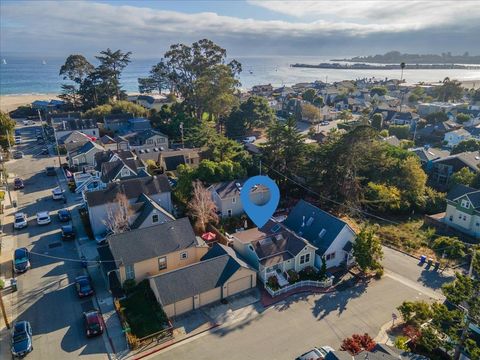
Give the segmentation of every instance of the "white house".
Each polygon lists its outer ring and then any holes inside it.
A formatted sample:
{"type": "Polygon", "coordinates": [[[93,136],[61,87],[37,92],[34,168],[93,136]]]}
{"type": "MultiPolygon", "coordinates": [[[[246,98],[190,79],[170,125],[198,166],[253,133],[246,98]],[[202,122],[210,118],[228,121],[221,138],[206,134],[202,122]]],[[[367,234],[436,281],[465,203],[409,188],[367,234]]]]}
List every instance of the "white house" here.
{"type": "Polygon", "coordinates": [[[480,237],[480,190],[479,190],[462,185],[455,185],[450,191],[447,196],[447,205],[443,222],[454,228],[471,236],[478,238],[480,237]]]}
{"type": "Polygon", "coordinates": [[[277,277],[278,281],[281,286],[288,284],[288,282],[285,274],[289,269],[298,272],[309,266],[314,267],[316,248],[307,241],[293,232],[289,230],[282,224],[271,219],[268,223],[261,228],[254,228],[235,233],[230,237],[233,241],[233,247],[251,266],[257,270],[259,278],[265,282],[272,276],[277,277]]]}
{"type": "Polygon", "coordinates": [[[453,147],[457,145],[462,141],[470,139],[472,136],[468,131],[462,128],[457,130],[456,130],[445,133],[444,137],[444,141],[445,141],[447,146],[449,147],[453,147]]]}
{"type": "Polygon", "coordinates": [[[352,228],[344,221],[326,212],[303,200],[300,200],[291,211],[284,223],[286,227],[298,235],[305,239],[316,248],[315,267],[319,268],[322,262],[321,258],[325,256],[327,267],[349,266],[353,263],[352,246],[355,240],[356,235],[352,228]]]}

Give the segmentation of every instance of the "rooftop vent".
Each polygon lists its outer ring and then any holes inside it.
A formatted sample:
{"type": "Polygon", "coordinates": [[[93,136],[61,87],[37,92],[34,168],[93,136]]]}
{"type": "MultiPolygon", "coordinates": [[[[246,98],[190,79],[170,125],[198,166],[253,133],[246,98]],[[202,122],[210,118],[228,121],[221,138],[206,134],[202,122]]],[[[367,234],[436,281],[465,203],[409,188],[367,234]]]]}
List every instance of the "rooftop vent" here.
{"type": "Polygon", "coordinates": [[[324,234],[325,236],[326,230],[327,229],[322,229],[319,234],[319,238],[323,238],[324,234]]]}
{"type": "Polygon", "coordinates": [[[315,218],[311,217],[307,220],[306,226],[308,227],[311,226],[312,222],[313,224],[314,219],[315,218]]]}

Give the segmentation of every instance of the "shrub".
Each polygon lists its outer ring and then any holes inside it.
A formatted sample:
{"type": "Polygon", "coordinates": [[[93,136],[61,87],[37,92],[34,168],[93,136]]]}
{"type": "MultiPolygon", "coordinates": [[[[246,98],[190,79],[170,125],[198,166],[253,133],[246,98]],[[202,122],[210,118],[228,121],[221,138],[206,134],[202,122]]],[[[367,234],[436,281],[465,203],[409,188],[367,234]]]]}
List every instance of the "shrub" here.
{"type": "Polygon", "coordinates": [[[449,258],[453,259],[457,259],[461,258],[465,256],[465,245],[459,239],[455,237],[442,236],[433,241],[432,247],[436,252],[440,254],[445,254],[449,258]]]}
{"type": "Polygon", "coordinates": [[[298,273],[295,270],[291,269],[292,270],[288,270],[287,273],[289,278],[289,282],[292,284],[299,281],[300,278],[298,273]]]}
{"type": "Polygon", "coordinates": [[[375,272],[375,278],[377,279],[381,279],[384,274],[384,269],[382,268],[378,268],[375,272]]]}
{"type": "Polygon", "coordinates": [[[128,279],[124,281],[123,287],[124,291],[128,294],[129,293],[134,289],[136,285],[136,281],[133,279],[128,279]]]}
{"type": "Polygon", "coordinates": [[[315,270],[312,266],[308,266],[299,272],[300,279],[303,280],[317,280],[318,276],[318,275],[315,270]]]}
{"type": "Polygon", "coordinates": [[[410,350],[407,344],[408,344],[409,339],[405,336],[398,336],[395,340],[394,344],[396,348],[400,349],[401,350],[408,351],[410,350]]]}
{"type": "Polygon", "coordinates": [[[272,276],[269,277],[267,281],[267,286],[271,288],[271,289],[275,291],[279,289],[281,289],[280,288],[277,277],[272,275],[272,276]]]}
{"type": "Polygon", "coordinates": [[[340,350],[344,351],[348,351],[351,355],[356,355],[363,350],[370,351],[374,348],[376,344],[374,340],[366,333],[362,335],[358,334],[354,334],[351,338],[347,338],[343,340],[340,350]]]}

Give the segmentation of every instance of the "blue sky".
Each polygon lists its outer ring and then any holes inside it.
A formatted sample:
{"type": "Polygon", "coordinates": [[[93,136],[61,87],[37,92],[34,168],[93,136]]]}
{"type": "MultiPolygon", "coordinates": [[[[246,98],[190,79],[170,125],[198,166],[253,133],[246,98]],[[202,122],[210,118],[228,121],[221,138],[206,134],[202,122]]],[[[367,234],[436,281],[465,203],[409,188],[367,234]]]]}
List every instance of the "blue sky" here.
{"type": "Polygon", "coordinates": [[[229,56],[247,56],[282,55],[286,56],[319,55],[337,56],[346,55],[365,55],[395,50],[420,53],[462,52],[479,53],[478,40],[480,36],[480,5],[474,0],[439,1],[390,0],[380,1],[296,1],[292,0],[194,1],[128,1],[124,0],[26,1],[0,0],[0,52],[7,54],[45,54],[63,56],[73,53],[81,53],[90,56],[107,47],[132,51],[137,58],[160,57],[172,43],[189,43],[204,38],[211,39],[227,49],[229,56]]]}

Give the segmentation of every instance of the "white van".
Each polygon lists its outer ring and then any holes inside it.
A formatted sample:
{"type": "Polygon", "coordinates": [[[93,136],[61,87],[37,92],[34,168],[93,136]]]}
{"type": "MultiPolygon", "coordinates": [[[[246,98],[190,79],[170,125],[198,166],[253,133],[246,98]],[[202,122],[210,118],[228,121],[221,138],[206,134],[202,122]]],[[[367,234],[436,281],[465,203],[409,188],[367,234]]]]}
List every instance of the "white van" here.
{"type": "Polygon", "coordinates": [[[245,144],[249,143],[253,143],[257,140],[255,136],[250,136],[245,138],[241,141],[245,144]]]}

